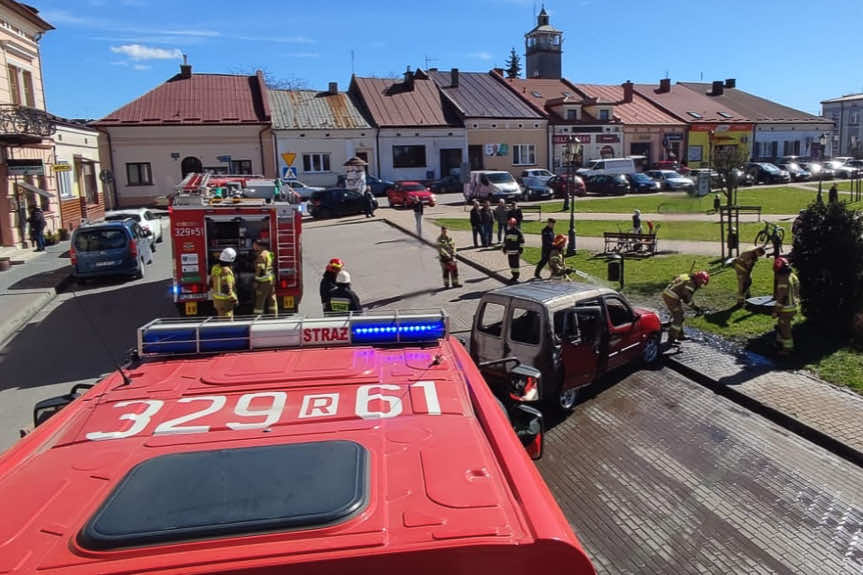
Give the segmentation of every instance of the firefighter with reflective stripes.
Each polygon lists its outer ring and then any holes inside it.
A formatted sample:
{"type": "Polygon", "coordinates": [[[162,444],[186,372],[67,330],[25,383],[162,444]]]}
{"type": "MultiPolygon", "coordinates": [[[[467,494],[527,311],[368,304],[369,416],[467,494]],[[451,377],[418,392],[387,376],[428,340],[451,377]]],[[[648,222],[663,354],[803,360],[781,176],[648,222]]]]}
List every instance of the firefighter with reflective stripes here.
{"type": "Polygon", "coordinates": [[[551,279],[558,279],[566,281],[570,281],[569,275],[570,269],[565,266],[565,259],[563,255],[563,250],[567,242],[567,238],[562,234],[558,234],[553,238],[552,247],[548,257],[548,261],[551,272],[551,279]]]}
{"type": "Polygon", "coordinates": [[[454,241],[452,237],[448,236],[447,229],[445,226],[441,226],[441,231],[437,240],[438,244],[438,252],[441,268],[444,288],[449,288],[451,278],[453,287],[461,287],[458,276],[458,268],[455,256],[456,252],[454,241]]]}
{"type": "Polygon", "coordinates": [[[700,314],[701,310],[693,301],[694,294],[699,288],[708,284],[710,279],[707,271],[699,271],[693,275],[683,274],[678,276],[667,286],[662,295],[665,303],[672,317],[672,321],[669,333],[669,343],[684,339],[683,328],[684,317],[683,304],[687,304],[700,314]]]}
{"type": "Polygon", "coordinates": [[[799,300],[799,280],[792,270],[787,259],[783,257],[779,257],[774,261],[775,287],[774,297],[775,303],[773,314],[777,319],[776,329],[777,333],[777,342],[780,354],[786,355],[793,351],[794,345],[792,331],[792,321],[798,310],[799,300]]]}
{"type": "Polygon", "coordinates": [[[733,262],[733,266],[737,275],[738,286],[737,297],[737,306],[743,305],[746,299],[750,297],[751,275],[752,271],[759,258],[765,255],[765,249],[762,245],[752,250],[746,251],[740,254],[733,262]]]}
{"type": "Polygon", "coordinates": [[[328,305],[324,310],[331,313],[344,314],[351,312],[359,312],[363,310],[358,296],[352,289],[350,285],[351,281],[350,275],[345,269],[338,272],[335,280],[336,286],[330,291],[328,305]]]}
{"type": "Polygon", "coordinates": [[[520,255],[523,251],[524,238],[522,232],[517,228],[518,222],[515,217],[511,217],[508,221],[504,237],[503,250],[507,257],[511,275],[510,283],[517,283],[520,275],[520,255]]]}
{"type": "Polygon", "coordinates": [[[213,266],[210,273],[210,286],[215,310],[218,317],[233,318],[234,314],[234,309],[238,301],[235,286],[235,278],[232,267],[237,255],[236,250],[232,248],[225,248],[220,254],[218,263],[213,266]]]}
{"type": "Polygon", "coordinates": [[[254,282],[255,290],[255,301],[253,313],[258,314],[266,313],[268,307],[272,309],[271,313],[277,316],[278,310],[274,282],[275,278],[274,273],[274,254],[268,249],[269,245],[266,239],[260,238],[254,241],[253,247],[256,254],[254,282]]]}

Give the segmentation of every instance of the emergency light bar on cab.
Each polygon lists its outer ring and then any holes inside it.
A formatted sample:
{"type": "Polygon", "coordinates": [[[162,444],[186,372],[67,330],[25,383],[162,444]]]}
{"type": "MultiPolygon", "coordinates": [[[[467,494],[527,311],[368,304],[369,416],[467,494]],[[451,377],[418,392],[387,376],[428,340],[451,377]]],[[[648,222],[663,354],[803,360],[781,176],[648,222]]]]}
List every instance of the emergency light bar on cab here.
{"type": "Polygon", "coordinates": [[[277,184],[273,181],[251,176],[219,176],[191,173],[180,183],[169,208],[170,226],[173,243],[173,299],[181,316],[212,315],[208,283],[209,273],[224,248],[233,247],[238,255],[235,265],[236,284],[241,313],[245,307],[250,313],[254,298],[254,259],[253,242],[260,238],[267,240],[274,257],[275,290],[280,310],[293,313],[298,309],[302,293],[301,211],[298,205],[279,200],[277,184]]]}
{"type": "Polygon", "coordinates": [[[75,399],[74,394],[41,402],[57,412],[0,457],[0,573],[62,575],[139,573],[160,574],[427,575],[491,573],[498,575],[549,573],[595,574],[586,555],[513,429],[501,402],[492,393],[460,342],[449,334],[446,313],[409,312],[316,319],[180,320],[151,322],[138,331],[140,357],[75,399]]]}

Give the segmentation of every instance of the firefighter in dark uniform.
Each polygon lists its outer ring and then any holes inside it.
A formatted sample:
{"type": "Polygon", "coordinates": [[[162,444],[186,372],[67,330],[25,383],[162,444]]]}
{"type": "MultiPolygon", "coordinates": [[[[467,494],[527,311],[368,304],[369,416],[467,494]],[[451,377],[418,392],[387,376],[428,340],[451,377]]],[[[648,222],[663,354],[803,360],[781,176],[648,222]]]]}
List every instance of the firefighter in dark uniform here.
{"type": "Polygon", "coordinates": [[[557,234],[553,240],[552,248],[549,254],[548,262],[551,269],[551,278],[567,281],[571,281],[569,277],[570,269],[566,267],[563,251],[567,242],[567,238],[562,234],[557,234]]]}
{"type": "Polygon", "coordinates": [[[254,241],[253,247],[256,254],[254,269],[255,302],[253,312],[255,314],[262,314],[267,312],[267,307],[272,308],[272,315],[278,315],[278,308],[274,283],[275,278],[274,273],[274,255],[268,248],[269,246],[267,240],[260,238],[254,241]]]}
{"type": "Polygon", "coordinates": [[[684,339],[683,329],[684,315],[682,304],[687,304],[699,313],[703,310],[693,302],[694,294],[699,288],[708,284],[710,278],[707,271],[699,271],[693,275],[683,274],[678,276],[667,286],[662,295],[665,303],[672,317],[672,322],[669,331],[669,344],[673,343],[677,340],[684,339]]]}
{"type": "Polygon", "coordinates": [[[741,306],[750,295],[751,278],[751,274],[758,258],[764,256],[766,252],[764,247],[760,246],[751,250],[743,252],[732,262],[737,275],[738,284],[737,299],[737,305],[741,306]]]}
{"type": "Polygon", "coordinates": [[[327,312],[333,313],[344,314],[351,312],[360,312],[362,309],[359,298],[350,286],[351,280],[350,275],[346,270],[342,270],[337,273],[335,283],[335,287],[330,291],[327,312]]]}
{"type": "Polygon", "coordinates": [[[441,268],[444,288],[449,288],[451,278],[453,287],[461,287],[458,276],[458,269],[457,262],[455,257],[456,251],[453,238],[448,236],[446,227],[441,225],[441,232],[437,239],[438,247],[438,252],[441,268]]]}
{"type": "Polygon", "coordinates": [[[516,218],[512,217],[508,221],[508,225],[504,237],[503,250],[507,255],[511,276],[510,283],[517,283],[520,275],[520,255],[523,250],[522,244],[524,243],[524,238],[522,233],[518,228],[516,218]]]}
{"type": "Polygon", "coordinates": [[[777,342],[780,355],[786,355],[792,352],[794,348],[794,344],[792,332],[792,321],[798,310],[799,294],[799,280],[792,270],[787,259],[783,257],[779,257],[774,261],[775,287],[774,299],[775,303],[773,314],[777,319],[776,329],[777,333],[777,342]]]}
{"type": "Polygon", "coordinates": [[[324,313],[328,310],[328,305],[330,293],[336,286],[335,282],[337,274],[342,269],[344,264],[340,258],[332,258],[329,262],[322,276],[319,287],[319,293],[324,313]]]}
{"type": "Polygon", "coordinates": [[[236,258],[237,252],[232,248],[225,248],[220,254],[218,263],[213,266],[210,272],[210,287],[212,291],[213,303],[217,316],[233,319],[234,315],[234,309],[238,302],[235,285],[235,278],[232,266],[236,258]]]}
{"type": "Polygon", "coordinates": [[[550,255],[555,237],[554,230],[554,226],[557,221],[553,218],[549,218],[546,225],[543,229],[541,235],[541,257],[535,269],[534,278],[541,279],[540,273],[542,269],[549,261],[549,255],[550,255]]]}

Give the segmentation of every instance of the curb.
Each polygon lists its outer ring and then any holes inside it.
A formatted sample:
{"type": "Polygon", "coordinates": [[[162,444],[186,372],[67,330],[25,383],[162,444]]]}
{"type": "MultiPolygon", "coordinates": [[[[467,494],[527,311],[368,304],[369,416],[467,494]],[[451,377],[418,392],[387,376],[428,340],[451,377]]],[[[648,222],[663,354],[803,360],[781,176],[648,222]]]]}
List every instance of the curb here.
{"type": "Polygon", "coordinates": [[[15,295],[38,294],[31,302],[20,308],[18,312],[6,319],[0,326],[0,349],[4,348],[30,320],[55,298],[57,294],[63,291],[74,281],[71,272],[62,278],[53,288],[46,288],[41,290],[31,291],[22,290],[18,293],[6,291],[5,293],[0,293],[0,298],[4,295],[15,295]]]}
{"type": "Polygon", "coordinates": [[[715,393],[763,417],[785,429],[821,447],[837,456],[863,468],[863,452],[856,449],[819,430],[776,409],[713,379],[677,360],[672,356],[665,356],[664,363],[682,375],[710,389],[715,393]]]}

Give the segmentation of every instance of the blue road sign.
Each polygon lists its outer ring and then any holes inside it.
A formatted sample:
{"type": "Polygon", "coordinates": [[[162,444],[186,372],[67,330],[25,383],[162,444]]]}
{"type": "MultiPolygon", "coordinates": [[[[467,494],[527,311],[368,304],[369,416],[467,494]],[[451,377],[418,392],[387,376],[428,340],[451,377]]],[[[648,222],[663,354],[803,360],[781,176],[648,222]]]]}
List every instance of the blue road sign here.
{"type": "Polygon", "coordinates": [[[298,174],[297,167],[291,166],[282,166],[282,178],[288,180],[295,180],[298,178],[298,174]]]}

